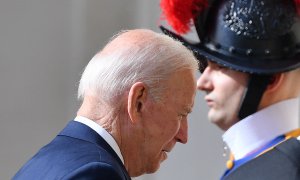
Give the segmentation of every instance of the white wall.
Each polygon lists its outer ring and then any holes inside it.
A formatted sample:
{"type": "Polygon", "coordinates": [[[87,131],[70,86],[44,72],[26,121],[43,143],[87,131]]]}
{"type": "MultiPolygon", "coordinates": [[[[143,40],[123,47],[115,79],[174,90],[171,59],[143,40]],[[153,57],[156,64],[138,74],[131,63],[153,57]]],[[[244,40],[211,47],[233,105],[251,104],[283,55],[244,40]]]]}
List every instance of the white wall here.
{"type": "MultiPolygon", "coordinates": [[[[0,0],[0,7],[0,124],[0,140],[1,144],[0,153],[0,179],[10,179],[20,167],[24,163],[42,146],[49,142],[64,126],[68,121],[74,118],[78,105],[76,98],[76,91],[79,78],[83,68],[94,54],[107,42],[110,37],[121,29],[148,28],[159,32],[157,26],[159,22],[159,0],[117,0],[111,1],[105,0],[0,0]]],[[[223,170],[226,158],[222,157],[223,145],[220,139],[221,132],[207,121],[206,115],[207,109],[202,99],[202,94],[198,93],[196,99],[196,104],[190,119],[190,139],[188,145],[177,145],[174,150],[158,172],[152,175],[147,175],[136,179],[143,180],[164,180],[168,179],[177,180],[186,179],[190,180],[199,179],[218,179],[223,170]]]]}

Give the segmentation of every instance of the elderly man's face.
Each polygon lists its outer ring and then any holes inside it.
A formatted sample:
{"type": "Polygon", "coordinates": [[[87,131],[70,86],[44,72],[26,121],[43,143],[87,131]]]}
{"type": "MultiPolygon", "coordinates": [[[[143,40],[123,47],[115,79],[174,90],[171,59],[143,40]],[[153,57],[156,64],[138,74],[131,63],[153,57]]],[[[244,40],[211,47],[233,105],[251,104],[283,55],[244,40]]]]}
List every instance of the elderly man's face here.
{"type": "Polygon", "coordinates": [[[200,77],[197,82],[197,87],[198,89],[206,92],[207,94],[205,97],[208,107],[209,105],[208,119],[224,130],[226,130],[238,121],[238,112],[240,105],[241,99],[244,93],[248,79],[248,74],[232,70],[211,62],[208,62],[208,65],[200,77]]]}
{"type": "Polygon", "coordinates": [[[143,118],[144,133],[142,138],[143,140],[143,149],[140,157],[144,157],[144,166],[146,173],[154,173],[159,167],[161,162],[167,159],[167,155],[173,148],[177,142],[185,144],[188,139],[188,126],[187,117],[193,106],[196,88],[196,81],[194,76],[190,70],[182,70],[173,75],[169,81],[165,85],[166,89],[161,102],[154,102],[152,101],[147,104],[148,111],[143,118]]]}

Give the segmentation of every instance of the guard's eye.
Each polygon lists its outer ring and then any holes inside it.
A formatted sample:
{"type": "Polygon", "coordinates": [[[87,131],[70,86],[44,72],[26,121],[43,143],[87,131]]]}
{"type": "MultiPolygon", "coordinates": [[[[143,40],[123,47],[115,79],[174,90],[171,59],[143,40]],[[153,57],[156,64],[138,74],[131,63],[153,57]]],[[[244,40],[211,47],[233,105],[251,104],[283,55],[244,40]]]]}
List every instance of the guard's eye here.
{"type": "Polygon", "coordinates": [[[226,67],[222,65],[218,65],[215,67],[219,70],[221,70],[225,68],[226,67]]]}

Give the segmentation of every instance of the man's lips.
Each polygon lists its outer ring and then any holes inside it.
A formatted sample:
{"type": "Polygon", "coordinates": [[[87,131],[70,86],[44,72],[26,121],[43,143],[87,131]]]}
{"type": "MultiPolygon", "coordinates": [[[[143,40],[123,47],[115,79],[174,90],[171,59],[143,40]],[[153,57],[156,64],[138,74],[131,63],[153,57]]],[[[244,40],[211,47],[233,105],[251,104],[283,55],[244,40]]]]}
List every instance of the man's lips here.
{"type": "Polygon", "coordinates": [[[171,151],[163,150],[162,151],[162,157],[163,157],[162,161],[166,160],[168,157],[168,153],[171,151]]]}
{"type": "Polygon", "coordinates": [[[209,107],[212,107],[214,103],[214,101],[213,100],[209,98],[205,98],[206,102],[209,107]]]}
{"type": "Polygon", "coordinates": [[[166,154],[170,153],[171,151],[171,149],[163,149],[162,152],[166,154]]]}
{"type": "Polygon", "coordinates": [[[166,153],[168,153],[172,150],[167,150],[163,149],[162,151],[166,153]]]}

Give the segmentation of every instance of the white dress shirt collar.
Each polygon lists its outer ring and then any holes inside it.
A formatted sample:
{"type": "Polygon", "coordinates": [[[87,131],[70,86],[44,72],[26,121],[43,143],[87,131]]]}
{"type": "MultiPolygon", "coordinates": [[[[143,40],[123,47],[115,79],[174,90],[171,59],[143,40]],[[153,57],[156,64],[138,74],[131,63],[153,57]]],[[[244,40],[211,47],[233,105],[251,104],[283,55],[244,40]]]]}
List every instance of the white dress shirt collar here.
{"type": "Polygon", "coordinates": [[[73,120],[79,122],[86,125],[95,131],[109,144],[119,157],[123,163],[124,165],[124,160],[119,147],[118,145],[114,139],[105,129],[95,122],[87,118],[80,116],[78,116],[73,120]]]}
{"type": "Polygon", "coordinates": [[[258,149],[278,136],[286,133],[295,129],[299,127],[298,121],[299,115],[299,99],[295,98],[279,102],[253,114],[240,121],[234,125],[225,132],[223,136],[223,141],[227,144],[236,160],[244,157],[248,154],[258,149]]]}

